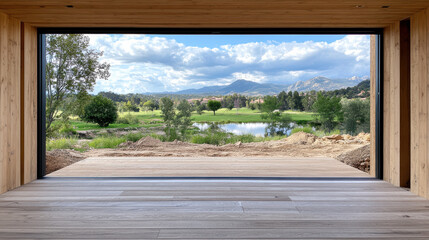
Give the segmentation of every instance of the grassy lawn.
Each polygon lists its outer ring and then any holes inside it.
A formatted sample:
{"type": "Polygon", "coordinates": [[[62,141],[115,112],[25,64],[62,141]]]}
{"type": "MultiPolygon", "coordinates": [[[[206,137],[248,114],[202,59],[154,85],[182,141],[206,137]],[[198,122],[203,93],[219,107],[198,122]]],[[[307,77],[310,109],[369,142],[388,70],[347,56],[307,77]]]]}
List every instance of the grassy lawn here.
{"type": "MultiPolygon", "coordinates": [[[[200,115],[195,112],[192,113],[192,121],[197,122],[260,122],[264,122],[264,120],[260,118],[261,113],[257,110],[253,110],[246,108],[242,108],[237,112],[236,108],[231,110],[224,108],[217,110],[214,116],[212,111],[204,111],[202,115],[200,115]]],[[[152,112],[151,111],[143,112],[133,112],[129,114],[136,116],[138,119],[146,122],[151,121],[162,121],[161,112],[160,110],[156,110],[152,112]]],[[[310,121],[314,119],[314,114],[306,112],[286,111],[287,114],[291,117],[293,121],[297,121],[304,120],[310,121]]],[[[120,116],[123,116],[129,113],[121,113],[120,116]]]]}
{"type": "Polygon", "coordinates": [[[92,130],[111,129],[112,128],[121,128],[140,127],[155,127],[162,126],[162,124],[161,123],[151,124],[115,124],[117,123],[111,124],[107,127],[103,128],[101,127],[97,124],[91,123],[87,123],[82,121],[78,121],[74,120],[75,121],[71,121],[71,125],[77,130],[79,131],[92,130]]]}
{"type": "MultiPolygon", "coordinates": [[[[240,123],[261,122],[265,122],[261,117],[261,113],[257,110],[253,110],[246,108],[242,108],[237,112],[236,108],[231,110],[224,108],[217,110],[215,115],[210,111],[204,111],[202,115],[200,115],[195,112],[192,113],[192,121],[201,123],[206,122],[235,122],[240,123]]],[[[162,119],[160,110],[153,111],[122,113],[119,114],[120,117],[130,114],[137,118],[142,122],[139,124],[111,124],[106,128],[116,128],[139,127],[157,127],[162,125],[162,119]]],[[[289,115],[293,121],[309,121],[314,120],[314,114],[306,112],[286,111],[285,113],[289,115]]],[[[72,120],[71,123],[75,128],[77,130],[92,130],[103,129],[96,124],[83,122],[82,121],[72,120]]]]}

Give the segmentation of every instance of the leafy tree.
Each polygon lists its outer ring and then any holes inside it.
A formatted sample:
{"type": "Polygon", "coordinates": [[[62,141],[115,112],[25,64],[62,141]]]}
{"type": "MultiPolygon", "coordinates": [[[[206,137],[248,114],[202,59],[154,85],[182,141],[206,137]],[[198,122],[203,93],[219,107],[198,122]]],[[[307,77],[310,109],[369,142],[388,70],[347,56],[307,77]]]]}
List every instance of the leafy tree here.
{"type": "Polygon", "coordinates": [[[317,95],[317,99],[313,106],[314,111],[317,113],[318,118],[320,121],[323,127],[328,131],[332,131],[336,125],[335,118],[336,118],[340,121],[342,121],[343,115],[341,103],[340,104],[341,99],[337,97],[331,97],[325,96],[319,92],[317,95]]]}
{"type": "Polygon", "coordinates": [[[164,129],[168,142],[179,138],[184,139],[186,138],[186,132],[192,124],[191,119],[192,107],[187,100],[183,99],[177,107],[178,113],[174,109],[174,102],[169,98],[165,97],[161,99],[161,110],[163,119],[166,126],[164,129]],[[180,136],[176,131],[179,130],[180,136]]]}
{"type": "Polygon", "coordinates": [[[91,122],[96,123],[101,127],[107,127],[111,123],[115,122],[118,117],[116,104],[111,100],[100,95],[92,98],[92,99],[88,105],[86,105],[82,119],[87,122],[91,122]]]}
{"type": "Polygon", "coordinates": [[[177,107],[178,112],[176,116],[175,124],[178,129],[179,129],[181,136],[182,140],[186,138],[186,132],[191,125],[192,125],[191,116],[192,111],[192,107],[187,100],[183,99],[179,104],[177,107]]]}
{"type": "Polygon", "coordinates": [[[100,63],[99,59],[104,53],[89,48],[89,37],[81,34],[48,34],[46,40],[47,44],[46,49],[47,60],[46,67],[46,128],[48,136],[52,130],[50,128],[55,118],[59,116],[64,118],[69,116],[60,116],[71,113],[71,111],[63,111],[60,115],[59,111],[60,107],[66,108],[69,106],[64,106],[64,100],[67,95],[72,94],[84,94],[92,90],[97,79],[108,79],[110,65],[106,63],[100,63]]]}
{"type": "Polygon", "coordinates": [[[165,126],[164,131],[168,140],[176,139],[177,138],[177,134],[175,128],[174,130],[175,113],[176,115],[174,108],[174,103],[170,98],[164,97],[162,98],[161,99],[161,115],[164,121],[165,126]]]}
{"type": "Polygon", "coordinates": [[[131,112],[131,111],[134,112],[139,112],[139,108],[131,101],[129,100],[125,105],[124,107],[126,111],[131,112]]]}
{"type": "Polygon", "coordinates": [[[278,109],[279,105],[277,97],[273,96],[266,96],[264,97],[264,101],[261,105],[261,108],[260,108],[262,112],[264,112],[268,113],[272,112],[277,109],[278,109]]]}
{"type": "Polygon", "coordinates": [[[277,98],[278,98],[279,105],[279,109],[283,111],[289,109],[288,101],[287,100],[288,96],[286,92],[285,91],[281,91],[283,92],[280,92],[277,98]]]}
{"type": "Polygon", "coordinates": [[[347,133],[354,135],[359,131],[369,132],[370,124],[370,103],[368,99],[363,101],[358,99],[354,99],[343,104],[344,114],[344,127],[347,133]]]}
{"type": "Polygon", "coordinates": [[[316,100],[316,92],[317,91],[313,90],[309,92],[308,92],[303,96],[302,100],[303,110],[306,111],[311,111],[313,105],[316,100]]]}
{"type": "Polygon", "coordinates": [[[143,105],[144,108],[149,110],[153,112],[156,107],[155,103],[151,100],[147,100],[149,101],[146,101],[143,105]]]}
{"type": "Polygon", "coordinates": [[[294,105],[294,109],[299,110],[303,110],[302,102],[301,97],[298,92],[299,91],[294,91],[292,99],[293,99],[294,105]]]}
{"type": "Polygon", "coordinates": [[[221,103],[219,101],[213,100],[209,100],[207,104],[208,108],[212,111],[213,111],[213,112],[215,116],[215,112],[219,109],[221,108],[221,103]]]}

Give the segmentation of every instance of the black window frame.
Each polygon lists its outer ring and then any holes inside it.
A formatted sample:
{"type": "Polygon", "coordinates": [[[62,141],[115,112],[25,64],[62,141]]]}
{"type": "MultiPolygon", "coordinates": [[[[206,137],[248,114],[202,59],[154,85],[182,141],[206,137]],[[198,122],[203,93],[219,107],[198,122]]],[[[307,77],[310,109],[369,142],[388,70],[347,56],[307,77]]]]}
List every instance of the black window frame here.
{"type": "Polygon", "coordinates": [[[38,28],[38,74],[37,93],[38,102],[37,106],[38,112],[37,121],[38,119],[37,140],[37,173],[38,179],[44,178],[46,174],[46,99],[46,83],[45,79],[46,57],[46,44],[45,35],[48,34],[158,34],[179,35],[183,34],[188,35],[347,35],[352,35],[363,34],[376,36],[376,57],[375,68],[376,80],[375,99],[376,103],[375,128],[375,178],[379,179],[383,179],[383,90],[383,34],[383,28],[74,28],[63,27],[59,28],[38,28]]]}

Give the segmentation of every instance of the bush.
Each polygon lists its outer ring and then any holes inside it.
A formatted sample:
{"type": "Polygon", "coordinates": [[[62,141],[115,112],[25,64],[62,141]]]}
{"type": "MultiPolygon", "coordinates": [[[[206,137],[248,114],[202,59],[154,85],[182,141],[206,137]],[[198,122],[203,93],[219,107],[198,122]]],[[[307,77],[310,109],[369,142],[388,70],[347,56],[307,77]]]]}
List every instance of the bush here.
{"type": "Polygon", "coordinates": [[[49,151],[56,149],[73,149],[76,144],[77,144],[77,140],[72,138],[61,138],[57,139],[51,139],[47,140],[46,145],[46,150],[49,151]]]}
{"type": "Polygon", "coordinates": [[[291,130],[291,135],[298,132],[303,132],[307,133],[314,134],[314,132],[312,128],[310,127],[297,127],[299,128],[295,128],[291,130]]]}
{"type": "Polygon", "coordinates": [[[119,117],[116,121],[116,123],[121,124],[139,124],[140,122],[136,116],[132,115],[129,113],[123,116],[124,117],[119,117]]]}
{"type": "Polygon", "coordinates": [[[141,133],[130,133],[128,134],[123,136],[126,140],[127,141],[137,142],[139,140],[145,136],[141,133]]]}
{"type": "Polygon", "coordinates": [[[245,143],[254,142],[256,137],[251,134],[236,135],[229,133],[221,131],[205,131],[203,135],[194,135],[191,140],[192,143],[201,144],[223,145],[228,144],[233,144],[239,142],[239,141],[245,143]]]}
{"type": "Polygon", "coordinates": [[[111,123],[115,122],[118,117],[116,104],[111,100],[100,95],[92,98],[89,104],[85,107],[84,114],[82,118],[84,121],[89,122],[97,123],[101,127],[107,127],[111,123]]]}
{"type": "Polygon", "coordinates": [[[76,134],[76,131],[71,124],[67,121],[62,123],[60,129],[59,128],[59,133],[62,135],[72,135],[76,134]]]}
{"type": "Polygon", "coordinates": [[[114,148],[118,147],[121,143],[125,142],[128,140],[124,137],[119,137],[112,136],[108,137],[101,137],[93,139],[88,145],[93,148],[99,149],[102,148],[114,148]]]}

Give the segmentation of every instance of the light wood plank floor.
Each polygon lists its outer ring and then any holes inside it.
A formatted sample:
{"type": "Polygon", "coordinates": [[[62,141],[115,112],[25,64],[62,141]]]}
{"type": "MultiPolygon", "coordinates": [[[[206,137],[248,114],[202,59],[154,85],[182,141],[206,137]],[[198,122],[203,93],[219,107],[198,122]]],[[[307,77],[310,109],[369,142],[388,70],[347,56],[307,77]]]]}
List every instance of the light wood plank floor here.
{"type": "Polygon", "coordinates": [[[196,158],[188,157],[99,157],[95,158],[89,158],[76,163],[50,174],[49,176],[64,177],[170,177],[370,177],[369,175],[352,167],[331,158],[317,158],[313,157],[309,158],[277,157],[276,158],[268,157],[200,157],[196,158]]]}
{"type": "Polygon", "coordinates": [[[292,181],[254,180],[166,180],[54,178],[41,179],[0,196],[0,239],[414,239],[429,239],[429,201],[382,181],[371,180],[335,181],[306,180],[292,181]]]}

